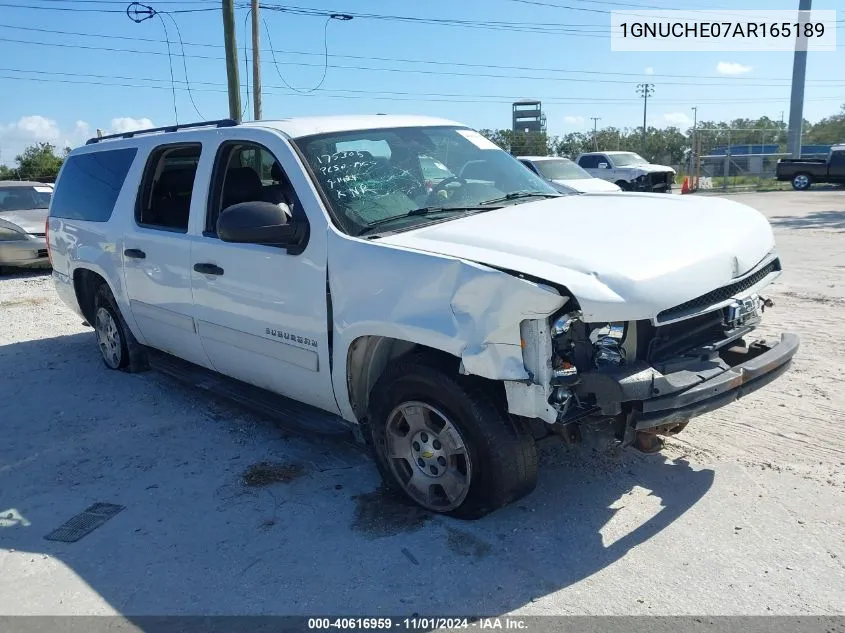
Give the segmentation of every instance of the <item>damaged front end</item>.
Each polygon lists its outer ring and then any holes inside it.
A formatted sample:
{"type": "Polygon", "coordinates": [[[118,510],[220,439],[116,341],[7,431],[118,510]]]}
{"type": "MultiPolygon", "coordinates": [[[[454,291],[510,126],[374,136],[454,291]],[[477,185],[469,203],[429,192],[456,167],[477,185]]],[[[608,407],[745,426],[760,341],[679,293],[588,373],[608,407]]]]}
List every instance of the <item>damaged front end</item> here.
{"type": "MultiPolygon", "coordinates": [[[[774,304],[754,293],[693,316],[664,323],[645,320],[622,322],[586,323],[580,311],[567,304],[564,312],[553,317],[548,324],[548,369],[544,377],[542,367],[538,371],[550,407],[556,412],[555,419],[542,418],[566,438],[581,437],[590,432],[610,435],[624,446],[633,445],[645,450],[653,450],[660,445],[657,435],[672,435],[683,429],[691,418],[723,406],[769,383],[786,371],[798,348],[798,337],[792,334],[784,334],[774,343],[747,338],[760,322],[764,309],[774,304]]],[[[539,335],[535,321],[523,324],[523,341],[539,335]]],[[[542,343],[524,344],[527,360],[533,355],[542,343]]]]}

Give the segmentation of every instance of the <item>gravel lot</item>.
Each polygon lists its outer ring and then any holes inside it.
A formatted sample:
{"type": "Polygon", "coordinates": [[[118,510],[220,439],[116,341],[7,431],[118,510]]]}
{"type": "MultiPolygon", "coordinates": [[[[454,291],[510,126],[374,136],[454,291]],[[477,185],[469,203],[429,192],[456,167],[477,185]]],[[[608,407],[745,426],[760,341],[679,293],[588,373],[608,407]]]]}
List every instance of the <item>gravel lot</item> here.
{"type": "Polygon", "coordinates": [[[55,296],[49,276],[38,272],[0,277],[0,614],[469,614],[842,614],[845,610],[845,432],[843,428],[845,340],[840,336],[845,298],[845,192],[738,194],[734,198],[766,212],[774,224],[786,272],[770,294],[776,306],[766,313],[765,333],[792,330],[802,335],[802,348],[793,369],[775,384],[727,408],[696,420],[657,457],[544,447],[539,489],[524,501],[472,524],[428,515],[381,496],[376,469],[356,451],[284,434],[276,424],[183,387],[155,371],[133,376],[104,369],[90,332],[55,296]],[[75,544],[44,540],[44,536],[96,501],[126,506],[116,517],[75,544]],[[285,465],[276,473],[249,471],[262,461],[285,465]],[[278,483],[263,485],[260,475],[277,477],[278,483]]]}

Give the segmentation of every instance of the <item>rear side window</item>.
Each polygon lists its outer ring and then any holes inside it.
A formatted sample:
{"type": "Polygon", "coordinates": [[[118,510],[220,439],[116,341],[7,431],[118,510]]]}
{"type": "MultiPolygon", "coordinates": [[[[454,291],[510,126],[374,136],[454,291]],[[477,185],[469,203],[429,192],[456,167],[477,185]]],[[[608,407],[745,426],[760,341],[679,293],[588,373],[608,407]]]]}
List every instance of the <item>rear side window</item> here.
{"type": "Polygon", "coordinates": [[[137,152],[136,148],[128,148],[80,154],[69,157],[63,166],[50,209],[50,216],[69,219],[102,222],[108,221],[113,211],[115,203],[137,152]]]}
{"type": "Polygon", "coordinates": [[[187,231],[194,183],[202,148],[200,144],[164,145],[153,151],[148,161],[138,199],[136,209],[136,222],[144,227],[185,233],[187,231]]]}

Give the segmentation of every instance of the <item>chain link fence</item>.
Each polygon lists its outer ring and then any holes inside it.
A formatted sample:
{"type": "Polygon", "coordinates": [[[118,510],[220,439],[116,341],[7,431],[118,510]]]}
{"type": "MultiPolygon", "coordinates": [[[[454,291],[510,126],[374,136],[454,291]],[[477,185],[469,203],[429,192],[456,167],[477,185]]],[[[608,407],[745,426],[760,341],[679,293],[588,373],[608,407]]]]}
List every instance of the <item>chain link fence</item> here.
{"type": "MultiPolygon", "coordinates": [[[[679,166],[679,171],[698,183],[698,189],[773,189],[788,188],[789,184],[775,179],[778,160],[791,156],[786,151],[786,130],[768,129],[697,129],[693,137],[692,151],[688,152],[686,163],[679,166]]],[[[802,146],[802,158],[825,158],[830,150],[830,144],[807,144],[802,146]]]]}

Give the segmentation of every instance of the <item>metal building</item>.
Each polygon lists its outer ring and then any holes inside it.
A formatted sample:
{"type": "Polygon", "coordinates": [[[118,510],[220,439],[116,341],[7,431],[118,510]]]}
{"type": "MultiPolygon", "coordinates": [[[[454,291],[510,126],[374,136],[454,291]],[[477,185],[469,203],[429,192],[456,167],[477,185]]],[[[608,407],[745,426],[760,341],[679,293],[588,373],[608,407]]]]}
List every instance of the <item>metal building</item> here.
{"type": "Polygon", "coordinates": [[[534,132],[545,133],[546,129],[546,123],[545,116],[542,111],[541,102],[532,100],[524,100],[513,103],[513,126],[512,128],[514,132],[534,132]]]}

